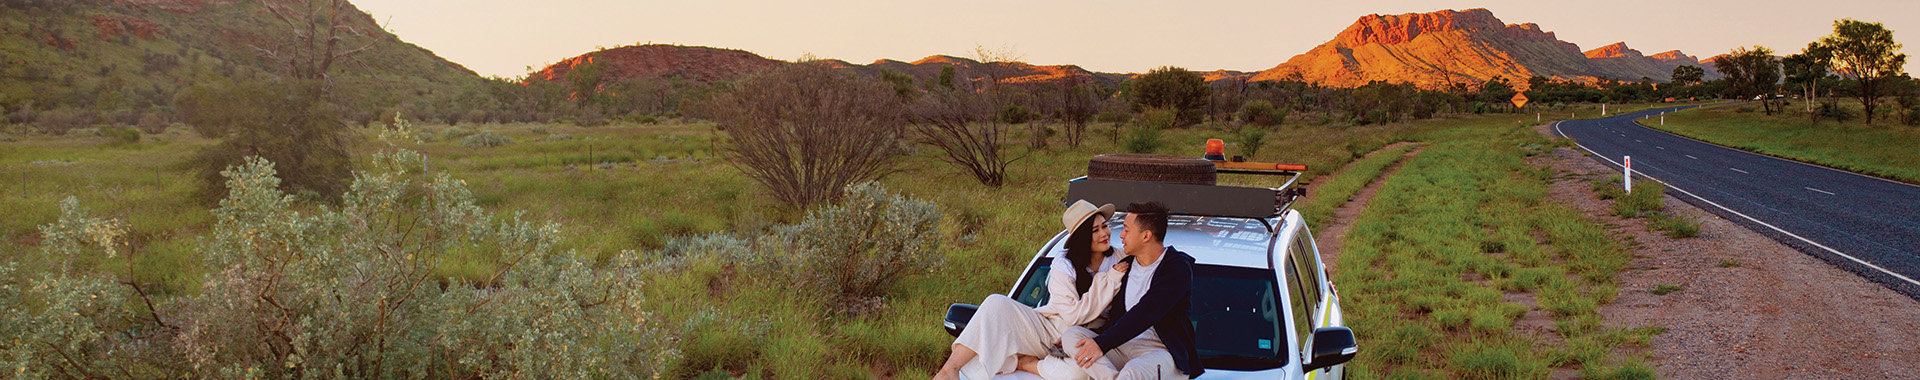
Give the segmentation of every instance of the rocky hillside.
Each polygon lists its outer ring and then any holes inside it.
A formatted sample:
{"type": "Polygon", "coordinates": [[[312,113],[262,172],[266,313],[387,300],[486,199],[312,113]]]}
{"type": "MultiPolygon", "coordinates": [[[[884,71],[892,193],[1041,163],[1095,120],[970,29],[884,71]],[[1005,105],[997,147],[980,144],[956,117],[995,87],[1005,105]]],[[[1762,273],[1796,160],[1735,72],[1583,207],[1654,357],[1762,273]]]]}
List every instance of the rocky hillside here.
{"type": "Polygon", "coordinates": [[[1649,58],[1621,43],[1584,52],[1574,44],[1563,41],[1534,23],[1506,24],[1484,8],[1463,11],[1444,10],[1439,12],[1363,16],[1328,42],[1275,67],[1255,74],[1251,80],[1300,80],[1332,86],[1352,87],[1375,81],[1410,82],[1435,88],[1455,83],[1471,85],[1501,77],[1524,87],[1525,80],[1534,76],[1593,82],[1602,78],[1636,81],[1644,77],[1665,82],[1675,64],[1699,64],[1678,51],[1663,53],[1664,59],[1649,58]]]}
{"type": "MultiPolygon", "coordinates": [[[[788,63],[784,61],[769,59],[747,51],[708,47],[669,45],[640,45],[607,49],[569,58],[533,73],[527,80],[565,81],[569,72],[581,65],[598,62],[604,65],[603,81],[617,82],[635,78],[677,78],[699,82],[730,81],[759,70],[788,63]]],[[[935,55],[911,62],[883,59],[864,65],[833,59],[823,60],[828,65],[863,75],[876,76],[883,70],[891,70],[907,74],[923,84],[938,78],[944,67],[954,67],[956,80],[977,81],[992,77],[1006,83],[1054,83],[1069,81],[1115,86],[1132,75],[1092,72],[1073,65],[1056,65],[1046,66],[1015,62],[982,63],[971,59],[942,55],[935,55]]]]}
{"type": "MultiPolygon", "coordinates": [[[[256,2],[225,0],[63,0],[57,1],[0,1],[0,79],[0,106],[12,110],[69,108],[135,112],[164,109],[177,91],[189,86],[225,79],[260,79],[281,73],[280,67],[261,57],[255,46],[269,46],[285,33],[277,20],[256,2]]],[[[461,92],[485,83],[473,72],[382,30],[370,16],[356,9],[349,16],[351,25],[368,36],[348,43],[374,42],[374,46],[335,66],[332,75],[336,88],[352,102],[373,108],[408,102],[448,101],[461,92]]]]}

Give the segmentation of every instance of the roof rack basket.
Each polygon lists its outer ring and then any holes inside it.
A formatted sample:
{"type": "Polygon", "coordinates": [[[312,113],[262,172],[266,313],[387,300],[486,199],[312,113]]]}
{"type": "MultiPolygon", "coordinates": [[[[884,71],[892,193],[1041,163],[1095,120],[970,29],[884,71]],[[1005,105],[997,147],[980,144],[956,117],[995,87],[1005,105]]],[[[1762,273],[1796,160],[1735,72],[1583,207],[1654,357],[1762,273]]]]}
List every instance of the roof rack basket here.
{"type": "Polygon", "coordinates": [[[1159,200],[1172,214],[1263,219],[1282,215],[1300,197],[1305,195],[1306,189],[1299,186],[1300,172],[1292,169],[1304,167],[1287,166],[1283,169],[1254,168],[1259,164],[1239,162],[1215,161],[1218,173],[1280,176],[1285,179],[1279,186],[1270,188],[1233,186],[1186,184],[1088,178],[1084,176],[1069,180],[1067,200],[1085,200],[1094,204],[1114,204],[1119,211],[1126,212],[1130,203],[1159,200]]]}

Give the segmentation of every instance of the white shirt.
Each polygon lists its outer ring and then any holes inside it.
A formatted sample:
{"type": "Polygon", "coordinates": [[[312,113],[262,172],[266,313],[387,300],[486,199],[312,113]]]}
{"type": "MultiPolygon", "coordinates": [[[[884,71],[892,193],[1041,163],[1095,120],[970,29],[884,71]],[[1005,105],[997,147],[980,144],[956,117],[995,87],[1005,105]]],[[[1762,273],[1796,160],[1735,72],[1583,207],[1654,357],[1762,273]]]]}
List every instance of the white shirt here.
{"type": "MultiPolygon", "coordinates": [[[[1064,272],[1071,279],[1077,279],[1077,271],[1066,268],[1073,268],[1074,264],[1065,255],[1064,250],[1053,259],[1051,266],[1052,270],[1064,272]]],[[[1124,255],[1117,251],[1103,259],[1103,260],[1097,269],[1091,273],[1095,274],[1103,273],[1112,270],[1112,267],[1120,261],[1124,255]]]]}
{"type": "MultiPolygon", "coordinates": [[[[1159,265],[1167,258],[1163,249],[1162,256],[1151,265],[1141,266],[1136,259],[1131,269],[1127,273],[1128,277],[1124,300],[1127,310],[1131,311],[1150,289],[1151,282],[1159,265]]],[[[1160,342],[1157,332],[1154,328],[1150,327],[1135,338],[1137,340],[1149,340],[1155,342],[1160,342]]]]}

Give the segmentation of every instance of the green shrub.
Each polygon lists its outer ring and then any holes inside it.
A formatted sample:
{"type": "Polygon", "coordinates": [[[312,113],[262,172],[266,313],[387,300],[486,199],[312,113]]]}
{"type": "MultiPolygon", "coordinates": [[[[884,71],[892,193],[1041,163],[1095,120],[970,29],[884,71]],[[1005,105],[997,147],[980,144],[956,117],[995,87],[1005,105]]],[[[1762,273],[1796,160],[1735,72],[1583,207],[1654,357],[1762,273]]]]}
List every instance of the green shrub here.
{"type": "MultiPolygon", "coordinates": [[[[1851,120],[1854,116],[1851,110],[1832,101],[1821,102],[1814,113],[1819,117],[1841,122],[1845,122],[1851,120]]],[[[1751,113],[1753,110],[1749,106],[1738,111],[1744,113],[1751,113]]]]}
{"type": "Polygon", "coordinates": [[[1649,292],[1655,295],[1663,296],[1678,291],[1683,290],[1682,286],[1666,284],[1659,284],[1649,292]]]}
{"type": "Polygon", "coordinates": [[[1271,102],[1264,100],[1253,100],[1243,104],[1239,112],[1239,119],[1246,123],[1261,126],[1276,126],[1282,124],[1287,115],[1287,110],[1275,107],[1271,102]]]}
{"type": "Polygon", "coordinates": [[[1656,231],[1664,231],[1669,238],[1686,238],[1697,237],[1700,232],[1699,222],[1682,216],[1666,213],[1657,213],[1648,227],[1656,231]]]}
{"type": "Polygon", "coordinates": [[[1122,139],[1122,146],[1126,151],[1134,153],[1152,153],[1164,145],[1164,130],[1173,126],[1176,121],[1177,115],[1171,110],[1152,109],[1143,113],[1142,122],[1133,127],[1127,129],[1122,139]]]}
{"type": "Polygon", "coordinates": [[[1258,127],[1248,126],[1241,129],[1238,134],[1238,138],[1236,142],[1239,144],[1241,152],[1238,154],[1251,160],[1257,154],[1264,143],[1264,139],[1267,134],[1266,130],[1258,127]]]}
{"type": "Polygon", "coordinates": [[[513,143],[511,139],[491,131],[484,131],[468,136],[460,140],[460,145],[464,147],[494,147],[503,146],[513,143]]]}
{"type": "Polygon", "coordinates": [[[1035,114],[1025,107],[1015,104],[1009,104],[1004,107],[998,112],[997,116],[1000,121],[1009,124],[1022,124],[1032,120],[1035,114]]]}
{"type": "MultiPolygon", "coordinates": [[[[89,272],[90,261],[112,257],[123,247],[127,229],[118,223],[87,217],[70,197],[59,221],[44,228],[43,250],[68,270],[48,274],[30,284],[0,283],[0,321],[10,340],[0,365],[25,378],[67,377],[74,373],[137,373],[156,378],[217,377],[300,378],[528,377],[533,378],[646,378],[660,375],[677,353],[664,346],[671,340],[640,307],[644,302],[639,283],[648,276],[630,251],[599,268],[553,248],[564,234],[557,225],[524,221],[518,216],[496,217],[478,207],[464,182],[443,174],[424,179],[424,158],[415,152],[375,155],[375,171],[358,173],[337,207],[304,208],[280,188],[273,165],[256,157],[226,171],[228,195],[212,213],[213,224],[195,249],[208,269],[199,291],[145,304],[110,274],[89,272]],[[436,263],[471,259],[490,269],[482,282],[439,274],[436,263]]],[[[15,279],[9,266],[0,266],[0,279],[15,279]]]]}
{"type": "Polygon", "coordinates": [[[481,132],[476,129],[463,126],[455,126],[446,129],[442,134],[442,140],[453,141],[458,141],[478,133],[481,132]]]}
{"type": "MultiPolygon", "coordinates": [[[[783,228],[779,233],[784,247],[790,247],[804,260],[801,272],[810,275],[813,289],[823,289],[840,298],[867,299],[883,296],[904,276],[928,272],[942,264],[945,256],[940,254],[938,227],[941,214],[936,204],[907,198],[888,191],[875,183],[867,182],[850,187],[842,203],[811,212],[801,224],[783,228]]],[[[854,305],[860,302],[835,302],[836,305],[854,305]]]]}
{"type": "Polygon", "coordinates": [[[1100,112],[1095,118],[1096,122],[1120,124],[1132,121],[1133,115],[1120,109],[1108,109],[1100,112]]]}
{"type": "Polygon", "coordinates": [[[141,133],[136,129],[130,127],[118,126],[109,126],[100,128],[95,132],[100,136],[108,138],[108,145],[113,146],[123,146],[137,144],[141,139],[141,133]]]}

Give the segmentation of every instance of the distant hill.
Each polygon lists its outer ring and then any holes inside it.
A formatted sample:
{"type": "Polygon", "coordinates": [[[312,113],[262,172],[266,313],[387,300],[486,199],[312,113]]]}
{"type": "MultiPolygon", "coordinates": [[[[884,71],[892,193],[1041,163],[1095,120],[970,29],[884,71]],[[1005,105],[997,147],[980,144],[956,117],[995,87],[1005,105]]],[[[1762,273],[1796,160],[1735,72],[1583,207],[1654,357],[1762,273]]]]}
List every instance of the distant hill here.
{"type": "MultiPolygon", "coordinates": [[[[0,3],[0,84],[0,108],[21,109],[83,108],[102,111],[164,109],[176,92],[188,86],[224,78],[245,80],[270,77],[282,71],[251,47],[278,38],[284,26],[256,2],[223,0],[61,0],[55,1],[0,3]]],[[[369,15],[356,9],[349,16],[352,25],[366,31],[376,46],[336,65],[331,75],[338,92],[352,103],[370,108],[406,103],[448,102],[467,89],[476,88],[485,81],[472,71],[382,30],[369,15]]]]}
{"type": "Polygon", "coordinates": [[[1454,83],[1475,84],[1500,77],[1521,86],[1533,75],[1591,83],[1605,77],[1636,82],[1644,77],[1663,82],[1669,79],[1673,65],[1699,63],[1676,51],[1663,54],[1661,59],[1647,57],[1621,43],[1584,52],[1576,45],[1562,40],[1533,23],[1506,24],[1484,8],[1463,11],[1445,10],[1436,12],[1364,16],[1326,43],[1250,78],[1255,81],[1299,80],[1331,86],[1354,87],[1374,81],[1409,82],[1428,87],[1439,87],[1454,83]]]}
{"type": "MultiPolygon", "coordinates": [[[[603,80],[618,81],[641,77],[674,78],[699,82],[731,81],[753,72],[790,62],[769,59],[747,51],[711,47],[649,44],[606,49],[569,58],[536,71],[526,79],[532,81],[565,81],[567,73],[583,63],[600,62],[606,67],[603,80]]],[[[861,65],[835,59],[822,60],[830,66],[868,76],[878,76],[881,70],[894,70],[908,75],[923,83],[937,79],[944,67],[954,67],[957,80],[977,81],[992,76],[1006,83],[1056,83],[1062,81],[1073,81],[1097,83],[1112,87],[1129,78],[1132,74],[1097,73],[1072,65],[1034,65],[1018,62],[981,63],[971,59],[935,54],[912,62],[884,59],[861,65]]]]}

